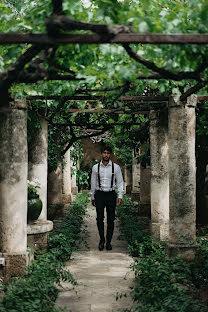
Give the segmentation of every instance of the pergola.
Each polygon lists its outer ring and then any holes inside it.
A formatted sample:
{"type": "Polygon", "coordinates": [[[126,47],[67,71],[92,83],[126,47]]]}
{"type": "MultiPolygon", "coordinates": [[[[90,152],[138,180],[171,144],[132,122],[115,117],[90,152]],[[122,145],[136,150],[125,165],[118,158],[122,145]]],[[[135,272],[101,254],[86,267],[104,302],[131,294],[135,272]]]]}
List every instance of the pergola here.
{"type": "MultiPolygon", "coordinates": [[[[202,79],[200,74],[206,61],[202,62],[196,71],[174,73],[158,67],[155,63],[146,60],[139,56],[130,48],[129,44],[191,44],[204,45],[208,44],[208,34],[141,34],[131,33],[124,27],[110,27],[106,25],[91,24],[73,20],[64,14],[61,0],[52,0],[53,15],[46,21],[48,34],[0,34],[0,44],[20,44],[29,43],[33,45],[21,55],[17,61],[4,72],[0,74],[0,89],[2,93],[1,108],[3,112],[0,116],[0,134],[1,138],[0,151],[1,158],[0,167],[0,176],[2,177],[1,190],[4,194],[0,200],[2,211],[0,223],[0,229],[3,234],[0,244],[3,255],[10,257],[11,253],[16,253],[16,259],[12,258],[14,263],[24,258],[23,263],[26,264],[26,246],[27,180],[27,137],[26,122],[27,118],[26,107],[22,101],[14,101],[8,111],[9,99],[8,90],[13,82],[29,82],[25,77],[25,65],[32,62],[38,66],[33,59],[43,50],[67,44],[122,44],[129,56],[153,71],[148,75],[138,75],[138,79],[166,79],[179,81],[186,79],[195,79],[196,84],[180,96],[159,97],[137,96],[121,96],[117,100],[130,104],[135,103],[137,108],[108,109],[103,107],[103,113],[130,114],[150,114],[151,167],[152,173],[151,188],[152,212],[152,232],[155,237],[160,239],[169,236],[169,251],[171,255],[181,255],[188,260],[194,258],[194,247],[193,240],[196,234],[195,223],[196,208],[195,195],[195,109],[197,102],[207,100],[208,96],[195,96],[195,93],[204,87],[208,82],[202,79]],[[60,35],[60,30],[70,31],[75,30],[90,30],[94,34],[72,34],[60,35]],[[15,189],[22,195],[16,197],[16,206],[13,207],[10,199],[10,194],[16,194],[15,189]],[[14,215],[14,209],[20,221],[17,231],[12,231],[17,224],[14,215]],[[12,152],[9,154],[10,146],[12,146],[12,152]],[[163,198],[159,194],[165,194],[163,198]]],[[[100,101],[104,98],[101,96],[77,95],[65,97],[55,95],[47,96],[28,96],[26,100],[74,100],[100,101]]],[[[69,109],[68,113],[85,113],[89,114],[102,112],[96,108],[82,110],[74,108],[69,109]]],[[[48,75],[46,81],[51,79],[70,80],[77,80],[74,75],[48,75]]],[[[40,76],[39,81],[45,78],[40,76]]]]}

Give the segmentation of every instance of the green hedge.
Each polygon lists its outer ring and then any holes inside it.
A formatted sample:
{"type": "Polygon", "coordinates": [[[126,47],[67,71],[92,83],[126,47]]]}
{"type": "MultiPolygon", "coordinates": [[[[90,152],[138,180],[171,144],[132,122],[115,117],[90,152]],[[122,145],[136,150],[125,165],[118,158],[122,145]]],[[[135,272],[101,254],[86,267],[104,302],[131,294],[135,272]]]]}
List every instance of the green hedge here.
{"type": "Polygon", "coordinates": [[[3,296],[0,300],[0,312],[53,312],[62,311],[62,309],[55,307],[55,300],[58,294],[57,285],[60,285],[60,281],[70,281],[73,285],[77,284],[70,272],[68,272],[65,268],[64,262],[68,260],[72,253],[76,248],[76,242],[80,240],[81,236],[83,219],[88,201],[88,193],[84,193],[77,196],[76,200],[72,204],[63,221],[61,224],[59,231],[50,233],[48,250],[36,255],[36,259],[26,269],[26,273],[18,278],[14,278],[9,284],[3,287],[3,296]]]}
{"type": "Polygon", "coordinates": [[[120,220],[121,227],[120,229],[123,236],[127,239],[130,255],[136,257],[131,269],[134,271],[136,284],[132,289],[132,295],[137,304],[135,310],[141,312],[203,312],[208,310],[203,303],[199,301],[200,287],[208,285],[208,241],[205,239],[198,239],[199,245],[196,258],[193,262],[187,263],[179,258],[170,258],[165,255],[165,243],[155,242],[148,232],[145,225],[137,221],[137,212],[132,203],[128,198],[124,198],[123,204],[117,208],[117,215],[120,220]]]}

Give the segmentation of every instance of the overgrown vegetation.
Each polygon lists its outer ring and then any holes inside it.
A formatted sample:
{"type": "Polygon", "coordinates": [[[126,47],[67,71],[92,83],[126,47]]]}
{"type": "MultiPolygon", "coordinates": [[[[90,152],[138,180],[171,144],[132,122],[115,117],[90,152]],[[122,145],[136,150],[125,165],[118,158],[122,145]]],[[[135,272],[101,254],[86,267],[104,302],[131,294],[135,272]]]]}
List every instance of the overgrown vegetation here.
{"type": "Polygon", "coordinates": [[[166,256],[165,249],[165,243],[156,242],[149,234],[146,228],[145,224],[137,221],[137,213],[132,202],[127,198],[125,198],[122,205],[117,208],[117,215],[121,223],[121,232],[128,242],[130,255],[136,257],[131,269],[134,271],[136,284],[132,289],[132,295],[137,304],[134,311],[145,312],[201,312],[208,311],[207,304],[207,298],[208,280],[208,235],[204,238],[198,238],[198,244],[196,259],[188,264],[180,258],[170,258],[166,256]]]}
{"type": "Polygon", "coordinates": [[[48,250],[43,251],[35,256],[35,260],[26,269],[26,273],[18,278],[14,278],[9,284],[4,286],[2,290],[3,295],[0,299],[0,312],[54,312],[63,311],[60,309],[55,307],[55,299],[57,298],[58,292],[57,286],[60,286],[61,281],[68,281],[75,285],[77,284],[70,272],[66,270],[64,262],[68,260],[72,253],[77,248],[77,244],[80,240],[82,231],[81,226],[82,224],[86,206],[88,202],[88,193],[82,193],[75,199],[60,226],[59,230],[50,234],[48,250]]]}
{"type": "MultiPolygon", "coordinates": [[[[5,96],[1,103],[8,104],[10,96],[24,98],[29,95],[39,95],[48,96],[52,95],[65,96],[99,94],[103,98],[94,102],[89,102],[82,100],[71,101],[61,98],[54,101],[49,100],[32,103],[31,107],[49,121],[49,170],[56,169],[58,160],[62,157],[67,147],[81,137],[90,135],[89,129],[94,131],[93,135],[102,133],[113,128],[115,124],[126,124],[120,134],[125,137],[134,122],[140,123],[141,119],[139,114],[119,116],[113,113],[109,115],[104,114],[103,108],[112,109],[138,110],[138,103],[126,103],[119,100],[120,95],[159,95],[182,94],[192,87],[206,81],[208,76],[207,55],[207,45],[152,44],[154,45],[138,44],[129,46],[105,44],[99,45],[77,44],[62,45],[48,48],[43,46],[36,51],[29,49],[27,44],[20,44],[6,45],[2,44],[0,48],[1,94],[5,96]],[[98,108],[98,114],[68,113],[70,108],[98,108]],[[19,64],[19,61],[25,51],[29,54],[19,64]]],[[[98,28],[102,23],[109,27],[121,25],[128,27],[131,32],[147,33],[157,33],[206,34],[208,29],[207,16],[208,5],[206,0],[187,0],[183,1],[149,0],[144,1],[132,0],[94,0],[88,1],[68,0],[59,2],[62,9],[57,13],[66,17],[87,23],[96,23],[98,28]]],[[[54,12],[56,1],[5,0],[0,3],[1,22],[0,29],[2,33],[12,32],[17,33],[47,33],[46,19],[50,19],[54,12]]],[[[119,142],[118,155],[122,149],[122,156],[128,165],[130,149],[126,139],[119,142]]],[[[207,115],[203,112],[201,117],[202,123],[198,133],[207,133],[207,115]]],[[[70,33],[72,29],[79,32],[79,29],[69,27],[64,29],[60,26],[52,35],[56,36],[59,32],[70,33]]],[[[206,84],[202,83],[195,91],[198,95],[207,95],[206,84]]],[[[144,131],[137,133],[137,143],[141,142],[144,131]]],[[[119,126],[115,126],[117,135],[121,132],[119,126]]],[[[90,31],[86,26],[81,32],[90,31]]]]}

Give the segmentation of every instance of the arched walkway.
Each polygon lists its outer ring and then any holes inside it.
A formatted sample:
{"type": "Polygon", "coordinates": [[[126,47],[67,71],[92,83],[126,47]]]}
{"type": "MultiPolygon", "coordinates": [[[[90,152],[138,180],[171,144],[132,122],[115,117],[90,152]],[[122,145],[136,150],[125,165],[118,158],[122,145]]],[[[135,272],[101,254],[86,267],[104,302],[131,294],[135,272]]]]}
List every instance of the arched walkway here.
{"type": "Polygon", "coordinates": [[[125,241],[119,239],[119,231],[118,224],[116,221],[114,236],[112,242],[113,250],[109,251],[103,250],[101,253],[97,248],[99,240],[96,225],[96,215],[94,207],[90,206],[87,212],[87,216],[85,222],[89,236],[87,240],[89,247],[89,251],[84,247],[81,248],[80,252],[77,252],[72,255],[72,259],[67,263],[67,267],[76,279],[79,285],[74,288],[69,283],[63,283],[64,288],[60,290],[59,296],[56,303],[60,307],[67,307],[67,311],[78,312],[98,311],[100,312],[121,311],[126,308],[130,308],[133,303],[130,296],[121,298],[116,301],[116,297],[117,293],[129,294],[130,291],[129,286],[133,285],[133,281],[134,275],[129,268],[129,267],[133,260],[128,254],[127,245],[125,241]]]}

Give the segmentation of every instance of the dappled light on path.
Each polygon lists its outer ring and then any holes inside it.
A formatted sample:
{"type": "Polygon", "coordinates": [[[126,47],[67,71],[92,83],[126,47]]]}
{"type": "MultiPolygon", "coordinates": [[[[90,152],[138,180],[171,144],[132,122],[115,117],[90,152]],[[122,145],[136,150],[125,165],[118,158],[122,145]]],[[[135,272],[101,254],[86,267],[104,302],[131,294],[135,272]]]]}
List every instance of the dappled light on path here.
{"type": "Polygon", "coordinates": [[[71,260],[67,263],[67,267],[74,276],[79,285],[77,285],[74,290],[72,285],[66,282],[62,283],[63,287],[60,291],[57,301],[57,306],[67,308],[66,312],[82,312],[95,311],[103,312],[122,311],[126,308],[131,308],[133,304],[130,295],[129,297],[130,290],[129,288],[133,283],[134,276],[129,267],[133,260],[128,254],[127,243],[120,239],[118,224],[115,221],[115,227],[114,236],[112,241],[113,251],[108,251],[104,250],[99,252],[98,248],[99,238],[96,225],[96,213],[94,208],[91,205],[88,209],[88,214],[85,221],[85,225],[89,234],[87,241],[89,248],[88,249],[83,246],[80,251],[73,254],[71,260]],[[121,293],[128,295],[116,300],[116,296],[121,293]]]}

